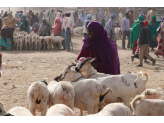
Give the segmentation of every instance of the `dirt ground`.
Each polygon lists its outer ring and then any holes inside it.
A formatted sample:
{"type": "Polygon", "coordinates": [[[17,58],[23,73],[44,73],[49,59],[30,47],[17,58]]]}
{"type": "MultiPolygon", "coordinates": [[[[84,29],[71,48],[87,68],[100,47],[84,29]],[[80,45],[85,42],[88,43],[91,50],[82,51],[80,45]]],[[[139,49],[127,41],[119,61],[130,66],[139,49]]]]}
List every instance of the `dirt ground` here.
{"type": "MultiPolygon", "coordinates": [[[[27,107],[27,91],[31,83],[32,83],[39,80],[44,79],[49,83],[52,80],[57,76],[60,75],[64,67],[72,63],[76,59],[79,52],[81,48],[83,42],[82,41],[83,37],[75,37],[72,39],[74,47],[74,51],[68,52],[62,50],[48,51],[2,51],[3,57],[3,65],[4,71],[1,78],[0,79],[0,101],[4,102],[4,107],[6,111],[12,108],[13,107],[18,106],[27,107]],[[17,88],[13,88],[13,84],[15,87],[17,88]]],[[[140,68],[134,67],[139,63],[139,59],[135,59],[134,62],[131,62],[131,58],[132,52],[130,49],[124,50],[121,49],[122,40],[118,40],[117,42],[120,61],[121,73],[126,73],[130,71],[134,72],[147,70],[149,74],[149,80],[147,84],[146,85],[147,88],[160,88],[158,87],[164,88],[164,77],[163,79],[164,71],[164,59],[163,57],[157,58],[150,50],[150,53],[153,57],[157,59],[156,65],[152,67],[152,63],[148,64],[144,64],[144,67],[140,68]]],[[[75,108],[75,112],[78,116],[79,114],[79,110],[75,108]]]]}

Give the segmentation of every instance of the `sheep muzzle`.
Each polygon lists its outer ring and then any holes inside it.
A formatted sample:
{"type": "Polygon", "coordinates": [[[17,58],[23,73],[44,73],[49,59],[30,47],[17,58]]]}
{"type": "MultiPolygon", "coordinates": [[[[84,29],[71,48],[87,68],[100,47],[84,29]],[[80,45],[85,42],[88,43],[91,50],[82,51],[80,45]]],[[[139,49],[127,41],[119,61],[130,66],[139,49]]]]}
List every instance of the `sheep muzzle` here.
{"type": "Polygon", "coordinates": [[[42,101],[37,99],[36,102],[38,104],[42,103],[40,102],[42,101]]]}

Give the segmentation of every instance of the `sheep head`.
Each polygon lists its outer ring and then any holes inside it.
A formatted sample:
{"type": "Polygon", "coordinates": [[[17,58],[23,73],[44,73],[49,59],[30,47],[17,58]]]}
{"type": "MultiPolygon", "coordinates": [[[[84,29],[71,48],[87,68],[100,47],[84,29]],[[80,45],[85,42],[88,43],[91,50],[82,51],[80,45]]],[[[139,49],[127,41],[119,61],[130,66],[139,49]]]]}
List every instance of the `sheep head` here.
{"type": "Polygon", "coordinates": [[[88,58],[82,57],[78,60],[76,60],[76,66],[75,70],[78,72],[84,73],[86,76],[86,74],[88,70],[88,69],[92,69],[89,67],[93,67],[90,65],[96,58],[92,58],[90,57],[88,58]]]}
{"type": "Polygon", "coordinates": [[[74,64],[74,63],[70,65],[66,67],[65,67],[61,75],[56,77],[54,80],[58,82],[61,81],[68,81],[72,82],[77,80],[77,78],[81,76],[80,74],[70,68],[77,65],[74,64]]]}

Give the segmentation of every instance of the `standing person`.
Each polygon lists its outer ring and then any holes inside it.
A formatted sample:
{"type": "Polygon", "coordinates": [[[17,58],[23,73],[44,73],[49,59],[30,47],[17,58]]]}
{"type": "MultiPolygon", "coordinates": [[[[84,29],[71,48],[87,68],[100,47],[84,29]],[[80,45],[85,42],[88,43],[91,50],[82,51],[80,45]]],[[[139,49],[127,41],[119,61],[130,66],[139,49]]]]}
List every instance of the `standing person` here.
{"type": "Polygon", "coordinates": [[[30,29],[28,21],[27,22],[26,17],[27,16],[23,15],[23,19],[20,26],[20,31],[26,31],[24,32],[30,33],[30,29]]]}
{"type": "Polygon", "coordinates": [[[73,29],[73,23],[70,17],[71,13],[67,13],[66,16],[66,17],[63,23],[63,28],[65,28],[65,40],[66,48],[68,52],[70,51],[70,47],[71,37],[71,32],[73,29]]]}
{"type": "Polygon", "coordinates": [[[84,10],[82,10],[82,13],[80,15],[81,20],[83,23],[84,25],[86,18],[86,13],[85,15],[84,10]]]}
{"type": "Polygon", "coordinates": [[[30,25],[30,26],[34,26],[32,25],[37,22],[38,23],[39,23],[39,19],[36,15],[35,16],[33,12],[31,12],[30,25]]]}
{"type": "Polygon", "coordinates": [[[55,19],[54,23],[53,34],[55,36],[61,36],[60,32],[61,30],[61,20],[59,19],[55,19]]]}
{"type": "Polygon", "coordinates": [[[151,9],[152,8],[148,7],[147,19],[150,20],[150,15],[151,9]]]}
{"type": "Polygon", "coordinates": [[[119,59],[118,55],[117,46],[115,42],[109,38],[106,31],[100,23],[96,21],[93,21],[89,23],[87,27],[88,28],[87,33],[88,33],[86,37],[83,41],[83,44],[80,52],[77,59],[78,60],[82,57],[92,57],[97,59],[92,63],[91,64],[97,71],[102,73],[116,75],[116,74],[120,74],[120,66],[119,59]]]}
{"type": "Polygon", "coordinates": [[[4,15],[3,9],[1,12],[1,17],[5,16],[4,15]]]}
{"type": "Polygon", "coordinates": [[[148,27],[150,28],[151,36],[150,40],[151,38],[150,43],[151,50],[153,50],[155,49],[153,48],[158,46],[157,37],[158,37],[157,28],[159,27],[160,23],[160,21],[156,21],[156,16],[154,16],[156,15],[152,16],[152,20],[150,21],[148,27]]]}
{"type": "Polygon", "coordinates": [[[125,39],[127,35],[128,39],[128,43],[127,48],[130,48],[130,23],[129,18],[129,14],[128,11],[125,15],[127,16],[123,18],[122,23],[123,39],[122,40],[122,49],[126,49],[125,46],[125,39]]]}
{"type": "Polygon", "coordinates": [[[54,26],[54,22],[55,18],[54,8],[51,8],[51,11],[49,15],[51,25],[54,26]]]}
{"type": "Polygon", "coordinates": [[[99,19],[98,22],[102,22],[100,21],[104,18],[104,14],[102,8],[99,9],[99,14],[98,15],[99,19]]]}
{"type": "Polygon", "coordinates": [[[152,17],[156,15],[155,10],[155,8],[152,8],[154,9],[150,11],[150,16],[149,21],[151,21],[152,17]]]}
{"type": "Polygon", "coordinates": [[[109,12],[108,8],[106,8],[104,14],[106,24],[107,23],[109,19],[109,12]]]}
{"type": "Polygon", "coordinates": [[[156,60],[151,57],[148,52],[149,48],[150,39],[151,35],[149,27],[145,26],[143,21],[142,20],[139,24],[140,28],[141,28],[140,32],[138,46],[139,44],[139,56],[140,64],[137,65],[137,67],[142,67],[143,65],[143,57],[146,56],[151,62],[152,60],[153,65],[155,65],[156,60]]]}
{"type": "MultiPolygon", "coordinates": [[[[135,52],[135,55],[134,53],[132,57],[131,55],[131,59],[133,63],[134,59],[135,58],[139,59],[139,47],[138,42],[139,44],[139,38],[137,41],[137,48],[135,52]]],[[[144,55],[144,60],[145,58],[144,63],[151,63],[147,61],[147,57],[145,56],[144,55]]],[[[148,26],[149,21],[148,23],[148,21],[144,21],[145,26],[149,27],[148,26]]]]}
{"type": "Polygon", "coordinates": [[[97,11],[95,14],[96,21],[98,21],[99,20],[98,16],[99,10],[98,8],[97,11]]]}
{"type": "Polygon", "coordinates": [[[143,15],[143,10],[142,12],[141,8],[138,9],[139,16],[143,15]]]}
{"type": "Polygon", "coordinates": [[[15,18],[18,19],[19,19],[19,11],[17,11],[15,15],[15,18]]]}
{"type": "MultiPolygon", "coordinates": [[[[59,19],[55,19],[54,23],[53,34],[55,36],[61,36],[61,32],[60,34],[61,30],[61,20],[59,19]]],[[[59,50],[59,46],[56,42],[56,46],[58,47],[59,50]]]]}
{"type": "Polygon", "coordinates": [[[119,19],[119,24],[122,24],[123,15],[121,11],[120,12],[118,16],[120,17],[118,17],[119,19]]]}
{"type": "Polygon", "coordinates": [[[115,23],[115,19],[114,21],[115,17],[115,14],[114,16],[112,13],[111,18],[106,24],[105,29],[106,30],[109,37],[116,42],[116,37],[115,34],[116,36],[115,29],[116,25],[117,26],[115,23]]]}
{"type": "Polygon", "coordinates": [[[139,36],[140,30],[139,22],[144,21],[144,16],[142,15],[140,16],[139,17],[139,18],[133,25],[131,29],[130,35],[131,43],[130,41],[131,47],[131,49],[134,51],[132,52],[134,55],[137,48],[137,41],[139,36]]]}
{"type": "Polygon", "coordinates": [[[59,12],[58,12],[55,19],[60,19],[62,21],[61,13],[59,12]]]}
{"type": "Polygon", "coordinates": [[[133,10],[132,8],[129,12],[129,19],[130,23],[130,27],[131,29],[134,23],[133,14],[133,10]]]}
{"type": "Polygon", "coordinates": [[[78,18],[78,20],[76,24],[75,23],[75,27],[82,27],[83,25],[83,21],[82,23],[81,18],[78,18]]]}
{"type": "Polygon", "coordinates": [[[0,31],[2,27],[2,19],[0,17],[0,31]]]}
{"type": "Polygon", "coordinates": [[[43,12],[45,12],[45,10],[44,10],[40,12],[39,17],[39,24],[43,23],[42,22],[43,16],[43,12]]]}
{"type": "Polygon", "coordinates": [[[86,38],[87,34],[87,25],[91,22],[92,16],[91,14],[88,14],[86,19],[85,22],[83,32],[84,38],[86,38]]]}
{"type": "Polygon", "coordinates": [[[7,17],[8,15],[6,10],[3,18],[7,17]]]}
{"type": "Polygon", "coordinates": [[[62,14],[61,29],[61,35],[64,39],[62,42],[63,50],[66,50],[65,37],[65,29],[63,27],[63,23],[66,17],[66,15],[64,14],[62,14]]]}
{"type": "Polygon", "coordinates": [[[23,18],[23,11],[20,11],[18,17],[19,15],[19,22],[17,24],[19,28],[20,28],[23,18]]]}
{"type": "Polygon", "coordinates": [[[30,9],[29,12],[27,14],[27,21],[30,22],[31,14],[32,11],[30,9]]]}
{"type": "Polygon", "coordinates": [[[105,19],[102,19],[100,23],[100,25],[101,23],[104,28],[105,28],[106,22],[105,24],[105,19]]]}
{"type": "Polygon", "coordinates": [[[43,19],[46,19],[46,21],[49,21],[49,18],[47,13],[45,12],[43,12],[43,19]]]}
{"type": "Polygon", "coordinates": [[[158,46],[156,52],[154,53],[158,58],[159,56],[157,55],[160,55],[164,57],[164,23],[163,21],[161,25],[160,23],[160,27],[157,29],[158,35],[158,46]]]}
{"type": "Polygon", "coordinates": [[[39,13],[38,15],[38,11],[35,15],[38,17],[39,13]]]}
{"type": "Polygon", "coordinates": [[[74,14],[74,23],[76,24],[79,16],[78,15],[78,10],[76,10],[74,14]]]}

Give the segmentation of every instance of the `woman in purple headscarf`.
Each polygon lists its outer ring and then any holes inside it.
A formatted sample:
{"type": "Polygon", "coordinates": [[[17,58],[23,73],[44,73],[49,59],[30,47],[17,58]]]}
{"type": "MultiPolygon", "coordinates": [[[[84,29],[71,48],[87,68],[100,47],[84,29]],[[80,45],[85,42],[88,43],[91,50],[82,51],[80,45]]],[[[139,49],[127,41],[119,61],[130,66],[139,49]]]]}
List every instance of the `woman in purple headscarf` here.
{"type": "Polygon", "coordinates": [[[81,50],[78,56],[77,60],[78,60],[82,57],[92,57],[97,59],[91,65],[99,72],[107,74],[114,74],[112,75],[120,74],[120,66],[119,59],[118,55],[117,46],[115,42],[109,38],[106,31],[100,23],[96,21],[93,21],[89,23],[87,27],[87,33],[88,33],[86,37],[83,41],[82,49],[81,50]]]}

